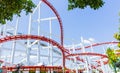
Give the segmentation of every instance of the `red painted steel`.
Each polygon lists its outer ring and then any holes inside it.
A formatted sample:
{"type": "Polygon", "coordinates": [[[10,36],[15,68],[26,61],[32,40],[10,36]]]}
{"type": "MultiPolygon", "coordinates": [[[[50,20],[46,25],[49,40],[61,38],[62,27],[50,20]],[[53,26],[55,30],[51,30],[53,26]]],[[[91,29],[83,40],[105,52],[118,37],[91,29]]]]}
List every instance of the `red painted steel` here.
{"type": "MultiPolygon", "coordinates": [[[[7,41],[15,40],[19,40],[24,39],[22,40],[28,39],[41,40],[49,43],[53,45],[53,46],[57,46],[58,48],[59,49],[60,49],[63,55],[63,66],[65,69],[65,58],[69,60],[72,60],[68,57],[71,56],[75,56],[86,55],[97,56],[101,56],[103,58],[109,58],[107,56],[102,54],[96,53],[82,53],[70,54],[68,50],[63,47],[64,40],[63,36],[64,38],[63,32],[63,28],[62,21],[60,17],[60,16],[57,11],[53,6],[51,3],[46,0],[42,0],[42,2],[43,2],[50,7],[53,12],[54,12],[59,22],[60,26],[61,41],[61,44],[60,44],[57,42],[51,39],[47,38],[44,36],[30,35],[23,35],[9,36],[5,37],[0,39],[0,43],[9,42],[7,41]]],[[[108,44],[116,44],[119,42],[105,42],[101,43],[97,43],[89,46],[84,47],[86,48],[90,48],[91,46],[95,47],[96,46],[108,44]]],[[[23,68],[35,68],[39,67],[40,68],[39,66],[23,66],[23,68]]],[[[79,58],[80,57],[75,58],[80,61],[84,62],[84,60],[79,58]]],[[[74,50],[78,51],[76,50],[81,50],[81,48],[77,48],[74,50]]],[[[108,60],[104,62],[104,65],[108,63],[108,60]]],[[[97,68],[96,67],[92,65],[91,67],[93,68],[97,68]]],[[[47,67],[50,68],[54,68],[54,67],[54,66],[49,67],[51,66],[47,67]]],[[[96,61],[99,63],[100,63],[100,61],[96,61]]],[[[9,68],[12,69],[10,68],[14,69],[14,67],[9,68]]],[[[0,62],[4,62],[2,61],[0,61],[0,62]]],[[[98,67],[101,65],[97,66],[98,67]]],[[[55,67],[56,68],[57,68],[59,67],[55,67]]],[[[84,70],[86,69],[81,69],[84,70]]]]}
{"type": "MultiPolygon", "coordinates": [[[[68,58],[71,56],[77,56],[84,55],[97,56],[101,56],[103,58],[109,58],[107,56],[103,54],[95,53],[88,52],[86,53],[78,53],[66,55],[65,57],[68,58]]],[[[95,65],[90,65],[92,66],[90,67],[95,69],[100,66],[102,65],[95,66],[97,67],[93,66],[95,65]]],[[[77,58],[77,60],[82,61],[80,62],[84,62],[84,60],[80,59],[77,58]]],[[[104,64],[104,65],[108,63],[108,60],[103,62],[104,64]]],[[[81,69],[83,70],[79,70],[82,71],[87,70],[85,69],[81,69]]],[[[97,63],[100,64],[100,62],[97,63]]]]}
{"type": "MultiPolygon", "coordinates": [[[[39,69],[37,70],[41,69],[40,70],[44,69],[44,71],[53,70],[55,70],[62,71],[62,67],[60,66],[22,66],[21,65],[20,70],[24,71],[35,70],[39,69]]],[[[12,67],[14,66],[10,67],[2,67],[2,69],[4,69],[8,71],[15,71],[16,68],[17,70],[16,66],[12,67]]]]}
{"type": "Polygon", "coordinates": [[[88,53],[78,53],[66,55],[66,57],[72,56],[76,56],[85,55],[98,56],[99,56],[103,57],[108,58],[107,56],[102,54],[96,53],[86,52],[88,53]]]}
{"type": "MultiPolygon", "coordinates": [[[[84,47],[86,48],[90,48],[92,45],[93,47],[97,46],[109,44],[117,44],[119,42],[105,42],[101,43],[97,43],[87,46],[84,47]]],[[[74,50],[78,51],[76,50],[81,50],[83,48],[77,48],[74,50]]]]}
{"type": "Polygon", "coordinates": [[[60,49],[61,50],[63,57],[63,67],[65,67],[65,52],[68,53],[68,51],[66,51],[64,47],[55,41],[51,39],[47,38],[44,36],[30,35],[17,35],[13,36],[8,36],[0,39],[0,43],[2,43],[14,40],[22,40],[20,39],[24,40],[22,39],[28,39],[41,40],[49,43],[53,45],[53,46],[57,46],[59,50],[60,49]]]}
{"type": "Polygon", "coordinates": [[[64,37],[63,32],[63,28],[62,21],[60,17],[60,16],[57,11],[51,3],[46,0],[42,0],[44,3],[48,5],[55,14],[58,20],[60,25],[61,37],[61,44],[62,46],[64,42],[64,38],[62,37],[64,37]]]}

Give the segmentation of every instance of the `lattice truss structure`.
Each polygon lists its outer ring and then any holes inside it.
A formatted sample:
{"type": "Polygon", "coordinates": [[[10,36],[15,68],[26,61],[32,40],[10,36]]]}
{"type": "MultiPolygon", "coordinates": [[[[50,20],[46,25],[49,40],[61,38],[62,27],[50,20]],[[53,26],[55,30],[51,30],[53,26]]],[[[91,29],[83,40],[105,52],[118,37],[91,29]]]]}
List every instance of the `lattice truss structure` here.
{"type": "Polygon", "coordinates": [[[76,72],[77,73],[82,71],[83,72],[92,73],[93,70],[97,72],[100,71],[104,73],[108,73],[111,72],[111,71],[108,65],[108,58],[105,53],[106,49],[110,46],[115,47],[117,42],[113,42],[97,43],[89,41],[88,40],[86,44],[84,39],[81,39],[81,40],[80,44],[64,45],[63,28],[61,19],[57,11],[53,6],[51,3],[46,0],[35,0],[36,8],[32,11],[34,12],[28,15],[29,16],[25,16],[23,12],[21,15],[21,17],[19,17],[15,16],[12,22],[7,22],[7,24],[3,25],[0,26],[0,57],[1,67],[8,67],[6,68],[2,68],[5,69],[9,72],[13,72],[17,64],[22,64],[22,68],[27,69],[34,68],[36,69],[33,69],[37,71],[38,69],[35,68],[39,68],[39,72],[42,66],[46,67],[47,72],[49,69],[54,70],[53,68],[56,68],[62,70],[63,72],[67,70],[72,72],[76,72]]]}

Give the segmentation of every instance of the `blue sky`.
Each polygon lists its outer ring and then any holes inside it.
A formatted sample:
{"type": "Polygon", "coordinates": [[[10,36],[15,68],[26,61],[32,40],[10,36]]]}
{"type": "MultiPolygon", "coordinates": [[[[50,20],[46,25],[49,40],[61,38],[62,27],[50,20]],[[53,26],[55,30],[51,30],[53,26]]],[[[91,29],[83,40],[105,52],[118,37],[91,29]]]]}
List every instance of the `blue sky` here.
{"type": "MultiPolygon", "coordinates": [[[[88,7],[84,9],[74,9],[70,11],[67,10],[68,4],[68,0],[48,0],[56,9],[59,14],[61,18],[63,23],[64,33],[64,40],[65,44],[72,44],[72,42],[76,43],[80,43],[80,39],[81,35],[84,39],[94,38],[96,42],[106,42],[116,40],[113,37],[114,33],[118,31],[119,20],[120,16],[119,17],[120,7],[120,0],[104,0],[105,2],[104,6],[97,10],[94,10],[88,7]]],[[[54,14],[47,5],[43,4],[42,3],[41,10],[41,18],[49,17],[51,16],[55,16],[54,14]]],[[[28,21],[29,17],[28,15],[27,17],[23,11],[24,14],[20,16],[24,17],[21,19],[22,25],[19,26],[19,31],[25,33],[26,33],[28,26],[28,21]],[[21,30],[21,27],[22,29],[24,24],[24,30],[21,30]]],[[[58,21],[53,21],[53,29],[52,27],[53,34],[60,36],[58,32],[61,32],[58,30],[59,26],[58,21]]],[[[48,32],[49,27],[48,25],[46,26],[41,26],[41,30],[45,31],[43,32],[48,32]]],[[[35,30],[37,27],[37,23],[33,23],[33,26],[32,26],[35,30]]],[[[38,14],[34,14],[36,15],[32,18],[35,20],[37,20],[37,18],[38,14]]],[[[40,24],[45,24],[45,25],[49,23],[50,22],[44,22],[40,24]]],[[[39,0],[33,0],[37,3],[38,3],[39,0]]],[[[15,19],[15,17],[13,21],[17,21],[15,19]]]]}
{"type": "MultiPolygon", "coordinates": [[[[104,6],[101,8],[97,10],[94,10],[88,7],[82,10],[83,9],[76,9],[69,11],[67,10],[68,2],[67,0],[48,0],[56,9],[61,17],[63,23],[64,33],[64,40],[65,44],[72,44],[73,41],[76,45],[76,43],[80,43],[80,39],[81,35],[84,39],[94,38],[96,42],[106,42],[116,40],[113,38],[113,34],[118,31],[119,20],[120,16],[118,14],[120,11],[120,0],[104,0],[105,2],[104,6]]],[[[25,34],[28,30],[28,22],[29,16],[25,16],[25,14],[24,13],[22,20],[20,20],[20,21],[22,25],[19,25],[18,31],[21,33],[25,34]]],[[[43,17],[48,17],[52,15],[54,13],[50,13],[48,10],[49,10],[49,6],[47,10],[46,8],[47,7],[46,5],[45,9],[43,4],[44,11],[41,13],[46,13],[40,16],[43,17]]],[[[58,22],[54,21],[53,26],[54,28],[52,29],[55,34],[60,34],[56,32],[59,32],[58,27],[59,27],[58,22]]],[[[48,32],[49,26],[43,25],[42,25],[41,29],[45,30],[44,29],[44,28],[48,30],[43,31],[45,32],[48,32]]],[[[32,29],[37,31],[37,23],[35,23],[32,25],[32,29]]],[[[16,21],[16,18],[14,18],[13,21],[14,25],[16,21]]],[[[38,18],[36,16],[37,16],[36,14],[34,18],[33,16],[33,20],[34,19],[38,18]]],[[[48,22],[43,22],[43,24],[48,24],[48,22]]],[[[34,34],[36,34],[36,32],[31,32],[34,34]]],[[[36,0],[34,1],[38,1],[40,0],[36,0]]],[[[48,35],[46,33],[44,34],[48,35]]],[[[12,27],[12,22],[11,25],[12,27]]]]}
{"type": "Polygon", "coordinates": [[[83,9],[76,9],[69,11],[67,10],[68,2],[67,0],[48,0],[56,9],[61,17],[63,23],[64,33],[64,41],[67,43],[71,41],[72,41],[72,39],[76,42],[74,43],[79,43],[80,41],[80,39],[81,35],[84,39],[93,38],[98,42],[112,41],[116,39],[113,38],[113,34],[118,31],[119,19],[120,18],[118,14],[119,14],[120,10],[120,0],[104,0],[105,2],[104,6],[101,8],[97,10],[90,9],[89,7],[86,8],[82,10],[83,9]]]}

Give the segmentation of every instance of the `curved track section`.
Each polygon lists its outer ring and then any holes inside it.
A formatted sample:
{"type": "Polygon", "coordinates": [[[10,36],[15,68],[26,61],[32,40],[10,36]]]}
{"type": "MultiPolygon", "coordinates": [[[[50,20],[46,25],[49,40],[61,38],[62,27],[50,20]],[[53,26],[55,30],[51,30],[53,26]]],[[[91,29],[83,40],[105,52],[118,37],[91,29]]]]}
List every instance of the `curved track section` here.
{"type": "MultiPolygon", "coordinates": [[[[84,55],[91,56],[98,56],[102,58],[102,59],[105,58],[109,58],[107,56],[103,54],[95,53],[88,52],[86,53],[78,53],[66,55],[66,58],[69,58],[71,56],[86,56],[84,55]]],[[[97,67],[100,67],[102,65],[96,65],[98,66],[91,65],[92,70],[93,69],[97,69],[97,67]]],[[[110,61],[106,60],[108,61],[103,61],[103,63],[104,65],[108,63],[110,61]]],[[[78,58],[77,60],[82,61],[80,62],[85,62],[85,61],[78,58]]],[[[87,69],[83,68],[85,69],[81,69],[78,71],[85,71],[87,69]]],[[[100,61],[97,63],[100,64],[100,61]]],[[[100,70],[98,70],[98,71],[99,71],[100,70]]]]}
{"type": "MultiPolygon", "coordinates": [[[[84,55],[91,56],[100,56],[102,58],[100,59],[107,58],[108,58],[108,56],[103,54],[95,53],[88,52],[86,53],[78,53],[66,55],[65,57],[68,58],[71,56],[86,56],[84,55]]],[[[86,62],[84,60],[77,57],[76,59],[82,62],[86,62]]],[[[104,62],[104,65],[108,63],[108,60],[104,62]]],[[[97,63],[100,63],[100,61],[97,61],[97,63]]]]}
{"type": "MultiPolygon", "coordinates": [[[[101,43],[96,43],[89,46],[85,46],[85,48],[90,48],[92,45],[93,47],[97,46],[109,44],[117,44],[119,42],[105,42],[101,43]]],[[[78,51],[76,50],[81,50],[83,48],[77,48],[74,50],[78,51]]]]}
{"type": "MultiPolygon", "coordinates": [[[[102,58],[100,59],[108,58],[106,55],[98,53],[84,52],[86,53],[74,53],[70,54],[70,53],[66,48],[65,49],[63,45],[64,43],[64,39],[63,28],[62,21],[60,17],[60,16],[57,11],[54,7],[50,2],[47,1],[49,0],[40,0],[47,5],[49,8],[50,6],[50,8],[54,13],[57,18],[58,21],[60,25],[59,24],[60,28],[60,44],[57,42],[49,38],[47,38],[44,36],[30,35],[13,35],[12,33],[12,36],[7,36],[3,38],[0,38],[0,44],[6,42],[14,40],[29,40],[27,39],[34,40],[41,40],[51,44],[54,46],[56,46],[59,50],[60,48],[60,50],[62,53],[62,60],[63,58],[62,63],[62,64],[65,69],[65,63],[66,65],[65,61],[66,63],[65,59],[72,60],[74,60],[74,57],[75,55],[77,60],[83,62],[84,64],[85,60],[83,59],[82,59],[79,57],[77,56],[97,56],[102,58]]],[[[119,42],[104,42],[102,43],[96,43],[89,46],[85,46],[84,48],[86,49],[91,47],[92,45],[93,47],[97,46],[109,44],[116,44],[119,42]]],[[[96,63],[100,64],[99,66],[95,66],[91,64],[91,68],[96,68],[101,66],[100,60],[97,60],[96,63]]],[[[22,68],[29,68],[27,69],[32,68],[36,68],[34,69],[38,68],[42,68],[38,66],[25,66],[22,68]]],[[[103,62],[104,66],[106,64],[108,64],[108,59],[103,62]]],[[[81,50],[83,48],[76,48],[75,51],[81,50]]],[[[55,66],[53,66],[49,67],[49,68],[53,69],[54,67],[55,66]]],[[[16,67],[12,67],[7,70],[11,69],[13,69],[16,67]]],[[[4,62],[5,61],[0,60],[0,62],[4,62]]],[[[82,71],[85,70],[84,68],[82,71]]],[[[57,68],[58,68],[60,67],[55,67],[57,68]]],[[[60,69],[62,69],[61,66],[60,69]]],[[[9,33],[10,35],[10,32],[9,33]]]]}
{"type": "Polygon", "coordinates": [[[105,58],[109,58],[107,56],[102,54],[96,53],[92,53],[88,52],[90,53],[82,53],[70,54],[65,57],[74,56],[85,55],[96,56],[100,56],[105,58]]]}
{"type": "Polygon", "coordinates": [[[0,43],[2,43],[14,40],[19,40],[28,39],[41,40],[49,43],[53,45],[53,46],[57,46],[61,51],[63,55],[63,67],[65,67],[65,52],[67,52],[64,47],[60,45],[60,44],[53,40],[45,37],[44,36],[30,35],[17,35],[13,36],[8,36],[0,39],[0,43]]]}
{"type": "MultiPolygon", "coordinates": [[[[20,69],[20,71],[27,71],[31,70],[34,71],[38,69],[42,71],[42,70],[46,72],[48,72],[50,70],[51,71],[55,71],[59,72],[62,71],[62,67],[60,66],[21,66],[20,69]]],[[[2,68],[7,70],[7,72],[12,72],[10,71],[14,72],[17,68],[15,66],[13,67],[4,67],[2,68]]]]}
{"type": "Polygon", "coordinates": [[[62,21],[60,17],[60,16],[57,11],[51,3],[46,0],[42,0],[44,3],[48,5],[55,14],[58,20],[60,25],[60,31],[61,29],[60,33],[61,31],[61,44],[62,46],[64,42],[63,35],[64,37],[63,32],[63,28],[62,21]]]}

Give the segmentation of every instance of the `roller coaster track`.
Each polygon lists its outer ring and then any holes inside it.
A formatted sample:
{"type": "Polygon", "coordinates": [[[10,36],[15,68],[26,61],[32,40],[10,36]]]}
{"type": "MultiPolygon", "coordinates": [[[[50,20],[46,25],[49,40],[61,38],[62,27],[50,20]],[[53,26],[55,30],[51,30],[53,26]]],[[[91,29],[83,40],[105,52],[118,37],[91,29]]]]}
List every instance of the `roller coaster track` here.
{"type": "Polygon", "coordinates": [[[66,51],[64,47],[55,41],[51,39],[47,38],[43,36],[31,35],[16,35],[14,36],[8,36],[0,39],[0,43],[2,43],[14,40],[23,40],[28,39],[41,40],[49,43],[53,45],[53,46],[57,46],[57,48],[59,48],[62,53],[63,57],[63,65],[65,68],[65,53],[69,53],[70,52],[66,51]]]}
{"type": "Polygon", "coordinates": [[[51,3],[46,0],[42,0],[44,3],[48,5],[55,14],[59,22],[60,26],[61,38],[61,44],[62,46],[64,42],[64,38],[63,35],[64,37],[63,32],[63,28],[62,21],[60,17],[60,16],[57,11],[51,3]]]}
{"type": "MultiPolygon", "coordinates": [[[[47,7],[51,7],[50,8],[55,14],[57,18],[60,25],[60,37],[61,43],[60,44],[57,42],[51,39],[47,38],[44,36],[30,35],[17,35],[13,36],[15,35],[4,37],[5,38],[0,38],[0,44],[6,42],[14,40],[27,40],[28,39],[39,40],[47,42],[53,45],[54,46],[56,46],[62,53],[63,59],[62,63],[63,61],[63,66],[65,69],[65,59],[72,60],[70,59],[75,60],[72,58],[68,58],[71,56],[81,56],[85,55],[92,56],[98,56],[103,57],[100,59],[107,58],[108,58],[106,55],[97,53],[89,53],[91,52],[84,53],[80,53],[70,54],[68,50],[65,48],[64,49],[63,43],[64,45],[64,41],[63,28],[62,21],[60,17],[60,16],[57,11],[51,3],[46,0],[40,0],[47,5],[49,6],[47,7]]],[[[85,49],[90,48],[92,45],[93,47],[107,44],[116,44],[119,42],[104,42],[102,43],[96,43],[89,46],[85,46],[85,49]]],[[[42,68],[39,66],[23,66],[23,68],[42,68]]],[[[76,59],[82,62],[85,62],[85,60],[81,59],[78,57],[76,59]]],[[[104,60],[104,65],[108,63],[108,60],[106,60],[105,62],[104,60]]],[[[75,51],[83,49],[81,48],[76,48],[75,51]]],[[[94,68],[98,67],[101,65],[96,66],[96,67],[92,65],[91,67],[94,68]]],[[[9,67],[9,69],[13,69],[16,67],[9,67]]],[[[54,52],[58,53],[58,51],[53,49],[54,52]]],[[[98,63],[100,63],[100,61],[95,61],[98,63]]],[[[50,67],[48,68],[55,68],[52,66],[50,67]]],[[[5,62],[1,60],[0,60],[0,62],[5,62]]],[[[82,71],[84,70],[86,69],[82,69],[82,71]]],[[[60,68],[62,67],[57,67],[60,68]]]]}
{"type": "MultiPolygon", "coordinates": [[[[97,43],[87,46],[84,47],[86,48],[90,48],[92,45],[93,47],[97,46],[109,44],[117,44],[119,42],[105,42],[101,43],[97,43]]],[[[74,50],[78,51],[76,50],[81,50],[83,48],[77,48],[74,50]]]]}

